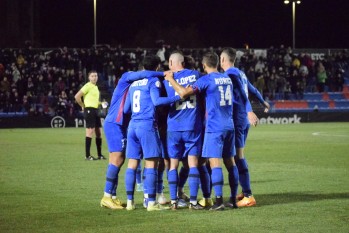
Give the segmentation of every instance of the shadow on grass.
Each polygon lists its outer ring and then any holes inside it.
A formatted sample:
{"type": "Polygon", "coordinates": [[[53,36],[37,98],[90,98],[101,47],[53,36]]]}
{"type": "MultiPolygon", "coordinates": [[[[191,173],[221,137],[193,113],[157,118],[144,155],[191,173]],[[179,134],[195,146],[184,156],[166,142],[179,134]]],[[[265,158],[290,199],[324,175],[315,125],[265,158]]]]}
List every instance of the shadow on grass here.
{"type": "Polygon", "coordinates": [[[323,200],[345,199],[349,199],[349,193],[333,193],[323,194],[315,193],[303,192],[305,193],[299,192],[293,192],[295,193],[290,192],[292,193],[285,193],[265,194],[257,195],[255,196],[258,204],[258,206],[269,205],[273,205],[284,204],[300,202],[307,202],[323,200]]]}
{"type": "MultiPolygon", "coordinates": [[[[280,179],[270,179],[268,180],[263,180],[255,181],[251,181],[252,184],[257,183],[259,184],[264,183],[278,182],[282,180],[280,179]]],[[[229,189],[229,183],[227,180],[224,184],[224,186],[228,187],[229,189]]],[[[241,188],[240,185],[239,188],[241,188]]]]}

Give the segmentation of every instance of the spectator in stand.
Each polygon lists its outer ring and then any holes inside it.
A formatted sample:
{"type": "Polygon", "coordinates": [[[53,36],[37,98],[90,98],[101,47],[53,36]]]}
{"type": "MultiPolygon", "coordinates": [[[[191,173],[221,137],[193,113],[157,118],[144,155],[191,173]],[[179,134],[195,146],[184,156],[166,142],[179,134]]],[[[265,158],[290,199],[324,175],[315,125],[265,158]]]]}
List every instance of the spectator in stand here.
{"type": "Polygon", "coordinates": [[[115,73],[115,67],[112,61],[110,61],[107,67],[108,84],[108,85],[110,85],[108,86],[114,88],[115,86],[115,78],[116,80],[115,73]]]}
{"type": "Polygon", "coordinates": [[[13,112],[19,112],[21,109],[22,100],[20,98],[17,91],[15,89],[12,94],[14,95],[11,98],[11,107],[10,111],[13,112]]]}
{"type": "Polygon", "coordinates": [[[3,92],[8,92],[10,89],[10,83],[7,78],[6,75],[0,83],[0,91],[3,92]]]}
{"type": "Polygon", "coordinates": [[[300,75],[298,77],[297,84],[296,82],[297,88],[296,95],[297,99],[303,99],[305,87],[306,85],[306,78],[307,80],[306,74],[305,72],[301,72],[300,70],[300,75]]]}
{"type": "Polygon", "coordinates": [[[4,92],[0,92],[0,112],[5,112],[6,98],[5,94],[4,92]]]}
{"type": "Polygon", "coordinates": [[[299,69],[300,65],[301,65],[300,60],[298,57],[299,56],[295,56],[293,59],[292,64],[293,69],[299,69]]]}
{"type": "Polygon", "coordinates": [[[316,72],[317,82],[318,92],[324,92],[325,88],[325,84],[327,79],[327,74],[324,66],[322,62],[319,62],[317,68],[317,74],[316,72]]]}
{"type": "Polygon", "coordinates": [[[299,76],[298,69],[294,69],[291,76],[288,81],[289,81],[291,90],[292,93],[295,94],[297,93],[297,83],[299,79],[299,76]]]}
{"type": "Polygon", "coordinates": [[[280,57],[284,57],[286,55],[287,51],[287,50],[283,44],[281,44],[279,49],[278,54],[282,56],[280,57]]]}
{"type": "MultiPolygon", "coordinates": [[[[63,89],[67,93],[73,89],[75,94],[87,80],[86,70],[95,67],[100,72],[100,78],[108,81],[108,66],[112,60],[115,70],[115,77],[119,77],[118,73],[122,73],[128,70],[132,70],[143,58],[146,53],[156,53],[158,50],[148,51],[139,48],[131,50],[126,50],[119,46],[115,48],[105,46],[94,49],[69,49],[65,47],[49,51],[35,50],[31,48],[19,49],[0,49],[0,83],[5,76],[10,84],[9,94],[2,91],[2,105],[0,111],[5,109],[9,110],[9,106],[13,101],[14,96],[10,90],[15,88],[21,101],[30,89],[30,96],[25,97],[30,99],[30,104],[34,113],[42,108],[42,101],[46,99],[50,103],[42,113],[53,114],[58,106],[58,97],[63,89]],[[57,82],[61,76],[63,83],[59,86],[57,82]],[[49,91],[53,91],[54,95],[48,96],[49,91]],[[9,99],[6,103],[5,99],[9,99]]],[[[257,83],[257,78],[262,75],[252,68],[264,67],[261,72],[264,74],[264,86],[268,86],[269,77],[265,72],[266,66],[271,71],[273,66],[277,67],[277,72],[280,77],[282,76],[278,71],[278,67],[283,67],[284,71],[292,74],[294,69],[299,70],[299,75],[302,76],[302,69],[307,68],[309,73],[306,76],[306,92],[313,92],[318,90],[319,86],[323,86],[323,90],[328,85],[330,91],[341,91],[344,80],[344,73],[338,71],[341,69],[348,73],[349,66],[348,51],[331,52],[331,54],[325,56],[322,63],[325,68],[327,77],[324,85],[318,82],[318,65],[312,60],[310,55],[306,53],[301,53],[297,58],[292,53],[292,49],[281,46],[276,50],[273,46],[268,49],[266,58],[256,56],[252,49],[248,49],[237,56],[236,66],[247,72],[251,83],[253,83],[253,73],[255,73],[255,83],[257,83]]],[[[195,63],[195,70],[202,71],[200,62],[203,54],[209,50],[215,50],[215,48],[209,48],[207,49],[186,49],[184,54],[193,56],[195,63]]],[[[277,79],[277,92],[282,93],[282,80],[277,79]]],[[[159,47],[166,50],[164,54],[165,58],[171,49],[167,45],[163,48],[159,43],[159,47]]],[[[286,80],[293,81],[285,75],[286,80]]],[[[25,109],[22,105],[20,109],[25,109]]],[[[261,78],[258,83],[261,84],[261,78]]],[[[296,82],[297,90],[299,89],[296,82]]]]}
{"type": "Polygon", "coordinates": [[[279,76],[277,75],[275,67],[274,67],[271,74],[267,84],[269,93],[269,99],[273,100],[275,97],[276,90],[277,86],[277,81],[279,78],[279,76]]]}
{"type": "Polygon", "coordinates": [[[265,68],[265,64],[262,57],[259,57],[259,58],[255,66],[255,71],[258,72],[262,72],[265,68]]]}
{"type": "Polygon", "coordinates": [[[246,73],[246,75],[248,78],[249,82],[255,86],[256,80],[255,70],[254,70],[253,66],[250,66],[246,73]]]}
{"type": "Polygon", "coordinates": [[[263,96],[264,96],[263,93],[264,93],[265,85],[264,74],[262,73],[258,73],[257,77],[256,86],[256,87],[261,94],[263,96]]]}
{"type": "Polygon", "coordinates": [[[286,72],[282,69],[281,71],[280,69],[278,70],[277,87],[278,99],[283,99],[285,98],[286,82],[287,84],[286,76],[286,72]]]}
{"type": "Polygon", "coordinates": [[[289,52],[287,53],[286,54],[283,58],[284,65],[285,67],[290,68],[292,63],[292,57],[289,52]]]}
{"type": "Polygon", "coordinates": [[[342,69],[337,69],[334,74],[333,77],[333,87],[332,91],[338,92],[342,92],[343,91],[344,77],[344,70],[342,69]]]}
{"type": "Polygon", "coordinates": [[[12,67],[12,75],[13,79],[12,79],[14,83],[17,83],[18,80],[21,79],[21,74],[17,67],[13,64],[12,67]]]}

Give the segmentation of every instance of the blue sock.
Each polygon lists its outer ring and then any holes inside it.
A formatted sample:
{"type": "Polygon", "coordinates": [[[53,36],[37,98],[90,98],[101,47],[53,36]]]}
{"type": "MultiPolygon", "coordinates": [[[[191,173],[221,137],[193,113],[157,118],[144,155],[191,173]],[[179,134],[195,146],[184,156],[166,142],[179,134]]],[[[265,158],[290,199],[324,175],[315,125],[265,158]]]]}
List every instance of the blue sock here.
{"type": "Polygon", "coordinates": [[[223,195],[223,186],[224,182],[222,168],[218,167],[216,167],[212,169],[212,188],[214,189],[216,198],[218,197],[222,197],[223,195]]]}
{"type": "Polygon", "coordinates": [[[200,173],[200,177],[201,187],[204,199],[205,198],[210,198],[211,195],[210,182],[211,179],[206,166],[200,166],[202,167],[198,167],[199,173],[200,173]]]}
{"type": "Polygon", "coordinates": [[[235,197],[236,197],[238,191],[239,173],[237,167],[238,166],[233,166],[228,169],[229,184],[231,191],[231,196],[230,194],[231,200],[235,201],[235,197]]]}
{"type": "Polygon", "coordinates": [[[137,168],[136,171],[136,180],[137,184],[143,183],[142,182],[142,170],[141,163],[139,163],[137,168]]]}
{"type": "Polygon", "coordinates": [[[113,194],[113,191],[117,189],[116,188],[118,178],[118,174],[120,170],[119,167],[116,166],[112,164],[109,164],[107,169],[106,176],[106,180],[105,185],[104,192],[109,194],[113,194]]]}
{"type": "Polygon", "coordinates": [[[116,192],[118,185],[118,176],[117,179],[112,190],[112,197],[117,195],[115,194],[118,192],[116,192]]]}
{"type": "Polygon", "coordinates": [[[128,200],[133,200],[134,198],[134,190],[136,175],[136,170],[130,169],[132,168],[127,168],[125,175],[125,185],[127,197],[128,200]]]}
{"type": "Polygon", "coordinates": [[[200,180],[200,176],[199,171],[197,167],[193,167],[189,169],[189,180],[188,182],[190,190],[190,201],[197,201],[197,197],[199,186],[200,180]]]}
{"type": "Polygon", "coordinates": [[[164,171],[159,171],[158,169],[157,184],[157,193],[162,193],[163,191],[163,177],[164,171]]]}
{"type": "Polygon", "coordinates": [[[181,167],[179,174],[178,186],[179,188],[183,188],[187,180],[189,172],[189,169],[184,168],[186,167],[181,167]]]}
{"type": "Polygon", "coordinates": [[[116,196],[116,194],[117,184],[115,184],[113,188],[112,193],[111,192],[112,197],[116,196]]]}
{"type": "Polygon", "coordinates": [[[147,168],[147,170],[145,172],[145,177],[144,184],[146,184],[149,201],[155,201],[156,197],[156,191],[157,173],[157,169],[153,168],[147,168]]]}
{"type": "Polygon", "coordinates": [[[168,179],[170,195],[170,199],[174,201],[177,200],[177,194],[178,174],[176,169],[172,169],[174,170],[169,170],[168,175],[168,179]]]}
{"type": "Polygon", "coordinates": [[[145,181],[146,179],[146,174],[147,168],[145,168],[144,167],[142,176],[143,182],[143,191],[144,195],[148,194],[147,185],[145,181]]]}
{"type": "Polygon", "coordinates": [[[206,165],[206,166],[209,176],[211,177],[209,185],[210,193],[212,193],[212,170],[208,162],[206,165]]]}
{"type": "Polygon", "coordinates": [[[243,159],[239,159],[236,161],[237,169],[238,167],[240,185],[241,185],[244,196],[248,196],[252,195],[250,184],[250,178],[248,169],[248,165],[246,160],[245,158],[243,159]]]}

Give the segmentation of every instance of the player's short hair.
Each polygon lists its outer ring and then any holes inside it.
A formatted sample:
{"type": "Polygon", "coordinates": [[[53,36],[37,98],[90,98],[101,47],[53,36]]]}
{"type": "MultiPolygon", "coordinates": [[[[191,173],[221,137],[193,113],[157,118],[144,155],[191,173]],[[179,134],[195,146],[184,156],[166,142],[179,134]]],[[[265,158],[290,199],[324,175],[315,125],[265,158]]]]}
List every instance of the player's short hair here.
{"type": "Polygon", "coordinates": [[[145,56],[142,63],[143,63],[143,65],[144,69],[149,70],[156,70],[159,65],[161,62],[160,58],[156,55],[149,55],[145,56]]]}
{"type": "Polygon", "coordinates": [[[180,50],[175,50],[171,52],[170,56],[173,54],[179,54],[183,56],[184,56],[183,52],[180,50]]]}
{"type": "Polygon", "coordinates": [[[211,68],[217,68],[219,63],[219,59],[218,55],[214,52],[208,52],[204,54],[202,59],[202,63],[206,65],[211,68]]]}
{"type": "Polygon", "coordinates": [[[184,68],[189,69],[194,69],[195,67],[195,62],[194,58],[188,55],[189,56],[184,56],[184,68]]]}
{"type": "Polygon", "coordinates": [[[232,63],[234,63],[236,58],[236,49],[229,47],[225,47],[224,49],[223,47],[222,53],[224,53],[229,57],[229,61],[232,63]]]}
{"type": "Polygon", "coordinates": [[[184,55],[182,51],[178,50],[174,50],[170,55],[170,59],[173,59],[178,61],[182,63],[184,62],[184,55]]]}
{"type": "Polygon", "coordinates": [[[96,70],[91,70],[90,72],[89,70],[87,77],[91,76],[89,75],[93,73],[97,73],[97,71],[96,70]]]}

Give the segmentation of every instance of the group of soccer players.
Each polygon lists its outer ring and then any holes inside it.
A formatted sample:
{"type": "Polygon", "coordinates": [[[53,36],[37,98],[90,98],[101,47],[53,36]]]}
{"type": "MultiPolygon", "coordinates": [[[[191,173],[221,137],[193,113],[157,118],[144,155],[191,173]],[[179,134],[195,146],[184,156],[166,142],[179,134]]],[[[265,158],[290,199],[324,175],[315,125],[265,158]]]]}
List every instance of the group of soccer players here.
{"type": "Polygon", "coordinates": [[[255,125],[258,119],[253,113],[248,98],[248,92],[253,93],[265,107],[266,111],[270,108],[257,90],[249,83],[244,73],[234,66],[236,51],[231,48],[224,48],[219,58],[216,53],[208,52],[203,56],[202,63],[206,75],[201,75],[195,70],[185,68],[184,56],[180,51],[176,51],[171,54],[169,60],[170,71],[163,72],[151,71],[160,68],[160,59],[156,56],[146,56],[143,61],[144,70],[136,72],[127,72],[122,75],[113,94],[110,107],[104,124],[104,128],[109,150],[109,163],[106,176],[104,195],[101,201],[101,206],[113,209],[135,210],[134,195],[137,168],[141,159],[145,160],[143,174],[145,199],[144,206],[149,211],[175,209],[179,207],[179,198],[183,194],[181,189],[186,178],[177,174],[180,160],[188,170],[188,181],[190,193],[189,204],[189,209],[198,210],[207,208],[213,211],[246,206],[255,206],[256,202],[251,192],[248,168],[243,152],[250,123],[255,125]],[[157,184],[158,180],[158,164],[162,159],[169,160],[167,175],[171,201],[169,206],[156,202],[156,194],[160,192],[157,184]],[[128,162],[125,178],[127,198],[126,206],[115,196],[118,184],[118,174],[125,159],[125,150],[128,162]],[[169,111],[167,115],[167,136],[162,144],[158,130],[157,107],[169,104],[169,111]],[[222,160],[227,170],[230,189],[230,200],[223,204],[223,181],[222,160]],[[199,186],[204,197],[201,201],[197,201],[199,186]],[[211,189],[215,190],[215,203],[211,198],[211,189]],[[219,61],[225,73],[219,73],[218,69],[219,61]],[[242,193],[237,195],[239,181],[242,187],[242,193]],[[168,96],[162,97],[161,93],[165,89],[168,96]],[[128,123],[127,113],[131,113],[131,118],[128,123]],[[159,79],[165,75],[165,80],[159,79]]]}

